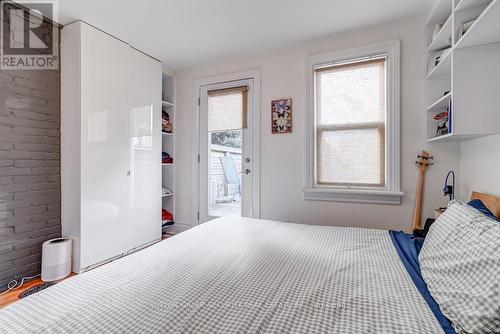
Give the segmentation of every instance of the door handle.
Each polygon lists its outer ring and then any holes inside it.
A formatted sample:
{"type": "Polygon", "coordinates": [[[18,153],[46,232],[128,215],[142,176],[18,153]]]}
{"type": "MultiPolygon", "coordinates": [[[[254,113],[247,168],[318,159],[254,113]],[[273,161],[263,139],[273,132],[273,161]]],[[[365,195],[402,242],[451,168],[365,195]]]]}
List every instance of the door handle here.
{"type": "Polygon", "coordinates": [[[249,175],[251,172],[251,170],[247,168],[248,169],[243,170],[245,171],[240,172],[240,174],[244,174],[249,175]]]}

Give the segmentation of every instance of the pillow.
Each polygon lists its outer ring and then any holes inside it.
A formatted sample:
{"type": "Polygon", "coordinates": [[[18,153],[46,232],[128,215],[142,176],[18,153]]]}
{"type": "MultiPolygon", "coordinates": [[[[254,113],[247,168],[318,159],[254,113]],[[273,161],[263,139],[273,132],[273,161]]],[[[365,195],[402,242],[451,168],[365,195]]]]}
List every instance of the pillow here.
{"type": "Polygon", "coordinates": [[[441,215],[431,227],[419,255],[419,260],[422,276],[431,294],[438,304],[442,312],[451,322],[457,333],[500,333],[500,224],[488,218],[480,212],[461,202],[452,201],[445,212],[441,215]]]}
{"type": "Polygon", "coordinates": [[[494,214],[487,208],[481,200],[477,199],[474,199],[470,201],[466,204],[474,208],[479,211],[485,215],[490,218],[498,221],[498,220],[494,214]]]}

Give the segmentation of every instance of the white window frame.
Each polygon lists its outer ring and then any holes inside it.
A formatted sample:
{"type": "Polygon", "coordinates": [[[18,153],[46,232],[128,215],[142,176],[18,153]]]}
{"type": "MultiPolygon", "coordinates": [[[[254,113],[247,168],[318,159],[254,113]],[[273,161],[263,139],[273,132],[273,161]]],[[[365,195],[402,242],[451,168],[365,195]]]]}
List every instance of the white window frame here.
{"type": "Polygon", "coordinates": [[[305,200],[362,203],[370,203],[400,205],[403,194],[400,189],[400,42],[396,40],[351,49],[317,55],[307,58],[308,88],[308,116],[306,120],[306,135],[307,140],[306,147],[305,186],[303,191],[305,200]],[[386,98],[387,103],[386,118],[386,135],[385,139],[386,151],[385,159],[386,177],[386,187],[323,186],[316,184],[316,170],[315,91],[315,68],[331,64],[373,56],[386,54],[387,81],[386,98]]]}

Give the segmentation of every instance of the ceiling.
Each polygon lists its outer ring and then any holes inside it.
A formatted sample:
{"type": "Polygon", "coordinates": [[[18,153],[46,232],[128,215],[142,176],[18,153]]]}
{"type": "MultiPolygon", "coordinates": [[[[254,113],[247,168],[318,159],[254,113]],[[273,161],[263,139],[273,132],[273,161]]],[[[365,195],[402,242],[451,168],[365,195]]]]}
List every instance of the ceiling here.
{"type": "Polygon", "coordinates": [[[59,22],[65,24],[78,20],[83,20],[123,40],[167,64],[172,69],[191,66],[223,56],[259,53],[293,44],[305,40],[337,32],[368,26],[382,22],[425,12],[431,8],[435,0],[141,0],[59,0],[59,22]]]}

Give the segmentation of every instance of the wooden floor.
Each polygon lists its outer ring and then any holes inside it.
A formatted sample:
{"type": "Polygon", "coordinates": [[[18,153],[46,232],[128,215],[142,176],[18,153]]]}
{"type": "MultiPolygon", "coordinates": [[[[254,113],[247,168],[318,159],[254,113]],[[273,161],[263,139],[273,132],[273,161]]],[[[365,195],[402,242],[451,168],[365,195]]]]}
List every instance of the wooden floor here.
{"type": "Polygon", "coordinates": [[[28,289],[36,285],[44,283],[43,282],[40,278],[36,278],[24,284],[21,288],[12,290],[0,296],[0,308],[2,308],[18,300],[19,300],[19,294],[28,289]]]}

